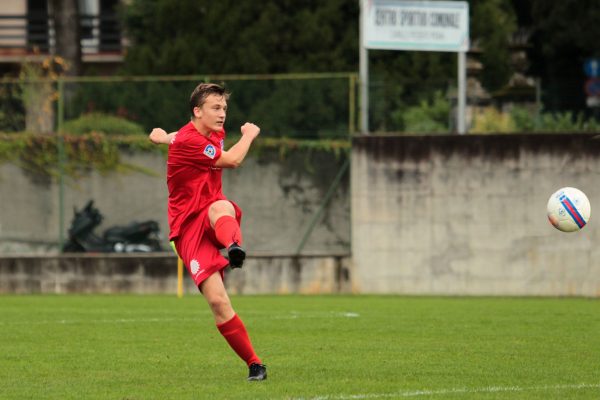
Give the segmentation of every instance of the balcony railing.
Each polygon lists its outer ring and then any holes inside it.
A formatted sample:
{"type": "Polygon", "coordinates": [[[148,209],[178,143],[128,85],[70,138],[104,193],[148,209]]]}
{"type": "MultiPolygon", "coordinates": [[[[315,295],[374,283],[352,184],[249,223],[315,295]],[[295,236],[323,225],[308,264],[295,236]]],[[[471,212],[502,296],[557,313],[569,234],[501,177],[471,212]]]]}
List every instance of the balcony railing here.
{"type": "MultiPolygon", "coordinates": [[[[39,54],[44,55],[53,53],[55,46],[55,33],[53,19],[46,16],[24,15],[0,15],[0,62],[12,62],[20,60],[24,55],[39,54]]],[[[102,14],[98,15],[80,15],[81,37],[81,48],[84,61],[120,61],[123,55],[124,41],[119,20],[115,14],[102,14]]]]}

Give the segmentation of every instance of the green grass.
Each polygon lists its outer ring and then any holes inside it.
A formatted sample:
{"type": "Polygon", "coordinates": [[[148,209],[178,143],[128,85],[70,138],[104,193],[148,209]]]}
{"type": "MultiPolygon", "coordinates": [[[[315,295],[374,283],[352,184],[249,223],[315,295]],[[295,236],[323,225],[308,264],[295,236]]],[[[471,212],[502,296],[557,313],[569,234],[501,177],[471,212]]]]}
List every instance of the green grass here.
{"type": "Polygon", "coordinates": [[[182,299],[171,296],[0,296],[0,398],[5,399],[331,399],[593,399],[600,398],[600,301],[584,299],[498,298],[436,298],[380,296],[239,296],[233,298],[234,306],[246,324],[256,349],[269,368],[269,379],[264,382],[245,382],[247,368],[229,348],[216,329],[201,295],[188,295],[182,299]]]}

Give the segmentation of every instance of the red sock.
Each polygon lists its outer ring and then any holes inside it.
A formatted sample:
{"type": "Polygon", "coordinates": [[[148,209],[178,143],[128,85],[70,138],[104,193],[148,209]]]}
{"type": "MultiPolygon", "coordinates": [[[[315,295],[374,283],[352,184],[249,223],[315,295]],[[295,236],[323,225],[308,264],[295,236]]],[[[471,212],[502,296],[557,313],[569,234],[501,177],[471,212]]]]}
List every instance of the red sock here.
{"type": "Polygon", "coordinates": [[[214,226],[215,233],[217,240],[225,247],[229,247],[234,241],[240,245],[242,244],[242,235],[240,227],[237,221],[234,217],[230,216],[221,216],[215,223],[215,228],[214,226]]]}
{"type": "Polygon", "coordinates": [[[255,353],[246,329],[241,319],[236,314],[233,318],[226,322],[217,325],[217,327],[229,344],[232,349],[246,362],[248,366],[255,363],[261,364],[261,361],[255,353]]]}

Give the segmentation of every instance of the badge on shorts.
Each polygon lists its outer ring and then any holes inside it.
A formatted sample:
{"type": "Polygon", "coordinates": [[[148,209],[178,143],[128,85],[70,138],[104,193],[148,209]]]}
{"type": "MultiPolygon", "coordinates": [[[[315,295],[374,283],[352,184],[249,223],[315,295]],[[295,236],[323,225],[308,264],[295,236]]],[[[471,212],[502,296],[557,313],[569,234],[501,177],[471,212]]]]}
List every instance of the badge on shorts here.
{"type": "Polygon", "coordinates": [[[214,159],[216,153],[216,149],[215,148],[212,144],[208,144],[205,148],[203,152],[203,154],[210,158],[210,159],[214,159]]]}
{"type": "Polygon", "coordinates": [[[193,259],[190,264],[190,270],[192,274],[194,276],[200,272],[200,266],[199,262],[195,259],[193,259]]]}

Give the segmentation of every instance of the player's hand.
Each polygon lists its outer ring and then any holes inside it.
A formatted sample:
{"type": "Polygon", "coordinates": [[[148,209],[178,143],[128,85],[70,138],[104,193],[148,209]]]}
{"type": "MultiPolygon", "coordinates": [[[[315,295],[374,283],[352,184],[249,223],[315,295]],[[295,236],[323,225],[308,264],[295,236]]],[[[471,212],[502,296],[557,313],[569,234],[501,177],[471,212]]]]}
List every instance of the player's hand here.
{"type": "Polygon", "coordinates": [[[259,134],[260,132],[260,128],[256,125],[252,123],[246,122],[241,128],[241,132],[243,136],[248,137],[252,139],[256,138],[259,134]]]}
{"type": "Polygon", "coordinates": [[[166,143],[167,136],[167,132],[161,128],[154,128],[151,132],[149,136],[150,141],[154,143],[155,144],[162,144],[166,143]]]}

